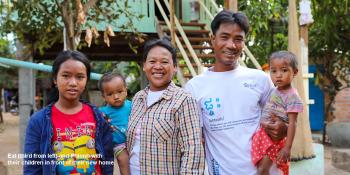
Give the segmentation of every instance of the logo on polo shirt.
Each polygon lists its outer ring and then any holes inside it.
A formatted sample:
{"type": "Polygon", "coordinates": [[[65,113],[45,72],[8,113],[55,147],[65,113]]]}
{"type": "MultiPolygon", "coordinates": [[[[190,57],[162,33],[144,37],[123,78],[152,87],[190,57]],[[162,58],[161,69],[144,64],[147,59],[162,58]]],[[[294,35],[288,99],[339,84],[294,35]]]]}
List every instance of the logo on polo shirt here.
{"type": "Polygon", "coordinates": [[[257,83],[252,80],[248,80],[248,81],[243,83],[243,86],[247,88],[254,89],[257,85],[257,83]]]}
{"type": "Polygon", "coordinates": [[[207,98],[204,102],[204,108],[206,113],[210,116],[214,116],[221,107],[220,100],[220,98],[207,98]]]}

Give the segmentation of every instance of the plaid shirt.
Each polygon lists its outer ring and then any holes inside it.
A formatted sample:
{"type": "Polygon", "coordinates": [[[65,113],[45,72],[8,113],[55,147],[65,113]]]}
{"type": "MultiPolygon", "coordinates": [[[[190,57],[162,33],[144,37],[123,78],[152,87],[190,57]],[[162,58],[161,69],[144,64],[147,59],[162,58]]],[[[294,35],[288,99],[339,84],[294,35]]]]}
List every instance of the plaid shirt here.
{"type": "Polygon", "coordinates": [[[196,100],[187,92],[171,83],[163,93],[159,100],[149,107],[146,106],[149,88],[140,91],[135,96],[132,103],[132,109],[129,121],[127,135],[127,146],[129,153],[131,152],[136,130],[138,124],[141,124],[140,163],[141,174],[153,175],[162,175],[181,174],[192,175],[190,174],[202,175],[204,171],[204,150],[201,143],[201,132],[199,118],[199,113],[197,107],[196,100]]]}

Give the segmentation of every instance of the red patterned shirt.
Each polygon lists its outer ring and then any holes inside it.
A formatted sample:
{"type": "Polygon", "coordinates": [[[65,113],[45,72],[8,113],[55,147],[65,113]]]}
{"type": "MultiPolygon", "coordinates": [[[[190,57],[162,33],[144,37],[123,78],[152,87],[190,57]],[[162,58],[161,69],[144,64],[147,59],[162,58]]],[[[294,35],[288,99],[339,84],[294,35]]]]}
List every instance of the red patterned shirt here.
{"type": "Polygon", "coordinates": [[[53,149],[57,156],[57,168],[56,170],[57,174],[90,174],[94,172],[97,174],[101,174],[100,167],[98,163],[98,156],[96,152],[95,145],[95,137],[96,123],[92,109],[84,103],[82,109],[78,112],[74,114],[66,114],[60,111],[53,104],[52,111],[53,135],[52,139],[52,143],[53,149]]]}

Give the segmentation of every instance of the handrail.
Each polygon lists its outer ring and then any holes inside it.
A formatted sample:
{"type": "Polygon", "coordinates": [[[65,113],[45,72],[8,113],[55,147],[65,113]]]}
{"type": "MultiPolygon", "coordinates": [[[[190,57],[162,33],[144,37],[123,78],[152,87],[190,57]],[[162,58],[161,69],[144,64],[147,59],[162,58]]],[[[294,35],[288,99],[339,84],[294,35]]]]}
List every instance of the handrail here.
{"type": "MultiPolygon", "coordinates": [[[[20,67],[23,68],[37,70],[45,72],[52,72],[52,66],[48,65],[41,64],[25,61],[18,60],[2,57],[0,57],[0,63],[3,64],[10,66],[20,67]]],[[[95,80],[99,80],[102,76],[102,74],[96,73],[91,72],[90,75],[91,79],[95,80]]]]}
{"type": "MultiPolygon", "coordinates": [[[[190,54],[195,62],[197,66],[198,70],[198,74],[200,74],[201,73],[203,68],[202,64],[198,58],[197,55],[194,50],[185,33],[181,25],[176,16],[174,16],[175,25],[184,41],[186,46],[190,53],[190,54]]],[[[168,1],[166,0],[164,0],[166,6],[170,11],[170,6],[168,1]]]]}
{"type": "MultiPolygon", "coordinates": [[[[187,65],[190,72],[193,77],[197,75],[197,74],[193,67],[191,62],[188,57],[180,41],[177,36],[176,34],[175,37],[176,44],[179,49],[180,53],[181,53],[186,64],[187,65]]],[[[163,17],[165,22],[169,29],[171,27],[170,22],[165,13],[159,1],[160,0],[155,0],[156,3],[162,16],[163,17]]]]}
{"type": "Polygon", "coordinates": [[[209,10],[204,4],[201,0],[198,1],[199,3],[205,11],[210,18],[213,19],[214,18],[212,14],[211,14],[209,10]]]}
{"type": "Polygon", "coordinates": [[[183,71],[178,70],[177,72],[176,70],[177,76],[177,77],[181,85],[184,86],[186,83],[186,81],[182,72],[183,71]]]}
{"type": "Polygon", "coordinates": [[[248,59],[249,57],[257,69],[262,70],[262,68],[258,61],[256,59],[247,47],[248,46],[244,45],[244,50],[248,57],[248,59]]]}
{"type": "MultiPolygon", "coordinates": [[[[214,0],[208,0],[210,1],[212,5],[218,13],[219,10],[219,7],[218,6],[214,0]]],[[[202,0],[198,0],[200,1],[202,0]]]]}
{"type": "MultiPolygon", "coordinates": [[[[256,59],[250,51],[246,45],[245,44],[243,51],[244,49],[244,51],[248,57],[253,63],[256,68],[260,70],[262,70],[262,68],[256,59]]],[[[204,0],[198,0],[198,1],[202,6],[204,10],[211,19],[212,21],[214,18],[212,14],[211,14],[209,10],[203,2],[202,1],[204,0]]],[[[219,8],[215,8],[218,6],[213,4],[216,4],[213,0],[210,0],[210,1],[217,12],[218,12],[219,8]]],[[[239,62],[243,63],[243,61],[241,61],[239,62]]]]}
{"type": "Polygon", "coordinates": [[[239,59],[239,63],[243,66],[246,67],[248,66],[244,63],[243,59],[246,57],[244,55],[241,57],[245,57],[241,59],[239,59]]]}

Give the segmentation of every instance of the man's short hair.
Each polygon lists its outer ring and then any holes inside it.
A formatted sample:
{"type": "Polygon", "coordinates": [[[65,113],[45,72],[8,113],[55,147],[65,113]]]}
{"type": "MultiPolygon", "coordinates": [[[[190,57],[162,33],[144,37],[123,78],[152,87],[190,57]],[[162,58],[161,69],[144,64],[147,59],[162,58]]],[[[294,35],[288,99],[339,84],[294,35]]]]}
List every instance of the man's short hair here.
{"type": "Polygon", "coordinates": [[[240,12],[235,13],[231,11],[227,10],[223,10],[216,15],[211,23],[211,29],[214,36],[222,23],[230,23],[239,25],[241,29],[245,32],[245,36],[249,31],[249,22],[248,18],[244,13],[240,12]]]}

